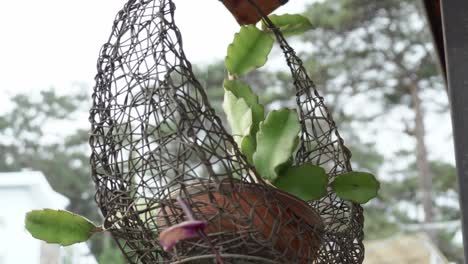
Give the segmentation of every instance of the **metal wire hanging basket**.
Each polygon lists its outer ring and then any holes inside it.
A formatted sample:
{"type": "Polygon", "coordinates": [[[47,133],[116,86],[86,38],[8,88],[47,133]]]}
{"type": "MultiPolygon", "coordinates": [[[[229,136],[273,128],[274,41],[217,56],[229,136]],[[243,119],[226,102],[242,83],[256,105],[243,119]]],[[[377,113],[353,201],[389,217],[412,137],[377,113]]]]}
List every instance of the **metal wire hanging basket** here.
{"type": "MultiPolygon", "coordinates": [[[[90,118],[92,129],[90,140],[92,176],[96,186],[96,200],[105,218],[105,227],[110,230],[129,263],[212,263],[216,260],[211,247],[216,248],[225,263],[362,263],[364,254],[362,209],[359,205],[343,201],[330,191],[327,197],[307,203],[289,194],[279,191],[262,180],[240,152],[232,137],[226,131],[209,103],[204,90],[194,75],[182,48],[182,37],[174,21],[175,5],[172,0],[130,0],[115,18],[111,36],[100,52],[90,118]],[[172,252],[164,252],[157,237],[162,230],[184,221],[184,214],[175,199],[180,196],[187,201],[196,218],[209,222],[206,232],[210,242],[197,238],[180,242],[172,252]]],[[[296,54],[276,28],[253,0],[248,0],[274,33],[286,57],[297,91],[297,110],[300,114],[302,128],[300,148],[295,159],[295,164],[312,163],[326,168],[331,181],[337,175],[351,170],[349,152],[344,145],[331,116],[296,54]]]]}

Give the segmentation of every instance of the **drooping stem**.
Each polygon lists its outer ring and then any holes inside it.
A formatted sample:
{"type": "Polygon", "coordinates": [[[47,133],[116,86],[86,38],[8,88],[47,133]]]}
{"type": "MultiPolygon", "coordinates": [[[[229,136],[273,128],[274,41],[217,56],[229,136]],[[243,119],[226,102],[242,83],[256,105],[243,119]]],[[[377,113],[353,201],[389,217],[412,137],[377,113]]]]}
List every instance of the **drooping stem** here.
{"type": "Polygon", "coordinates": [[[193,215],[193,213],[191,209],[185,201],[179,196],[177,197],[177,201],[181,207],[185,215],[189,221],[195,221],[195,219],[193,215]]]}
{"type": "MultiPolygon", "coordinates": [[[[224,262],[219,252],[212,243],[208,236],[206,234],[203,229],[200,229],[197,231],[200,237],[202,237],[212,250],[213,253],[216,257],[218,264],[224,264],[224,262]]],[[[177,201],[180,205],[185,215],[189,221],[196,221],[193,215],[193,213],[191,209],[185,201],[179,196],[178,195],[177,200],[177,201]]]]}
{"type": "Polygon", "coordinates": [[[217,259],[218,264],[224,264],[224,262],[219,252],[214,246],[209,238],[204,231],[200,229],[198,232],[201,237],[205,240],[212,250],[213,253],[216,257],[216,261],[217,259]]]}

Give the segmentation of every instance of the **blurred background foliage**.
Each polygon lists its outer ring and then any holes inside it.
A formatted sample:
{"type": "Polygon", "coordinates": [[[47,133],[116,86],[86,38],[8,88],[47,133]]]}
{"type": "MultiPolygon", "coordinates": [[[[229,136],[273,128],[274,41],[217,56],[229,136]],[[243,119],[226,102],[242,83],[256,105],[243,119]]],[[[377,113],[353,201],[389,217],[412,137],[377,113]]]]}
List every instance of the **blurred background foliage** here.
{"type": "MultiPolygon", "coordinates": [[[[463,263],[463,256],[460,245],[455,242],[456,230],[442,224],[460,220],[455,169],[452,163],[432,158],[431,150],[425,121],[433,115],[448,114],[447,100],[438,100],[447,97],[445,87],[438,68],[431,38],[418,0],[328,0],[308,5],[304,13],[312,22],[314,29],[300,37],[291,39],[293,46],[297,46],[305,65],[331,110],[346,142],[353,154],[352,162],[355,169],[370,171],[381,176],[382,188],[379,198],[365,206],[365,225],[366,239],[384,238],[400,232],[426,231],[452,262],[463,263]],[[396,134],[410,142],[396,152],[389,154],[377,139],[384,137],[381,131],[391,126],[396,134]],[[427,229],[423,223],[442,223],[441,227],[427,229]],[[399,123],[384,125],[390,116],[399,123]]],[[[38,96],[32,97],[28,94],[18,94],[11,98],[11,107],[0,118],[0,170],[5,172],[26,169],[42,171],[47,177],[54,189],[71,199],[69,210],[82,214],[97,222],[102,220],[94,201],[94,188],[91,181],[89,167],[88,128],[69,125],[85,119],[90,105],[90,87],[77,87],[76,92],[63,95],[57,94],[54,89],[42,91],[38,96]],[[51,137],[47,127],[59,127],[67,129],[59,138],[51,137]]],[[[261,101],[270,108],[285,106],[294,107],[294,88],[288,71],[271,67],[250,73],[244,78],[261,97],[261,101]]],[[[223,62],[215,62],[209,65],[195,66],[195,71],[200,81],[206,88],[212,105],[221,116],[223,95],[222,83],[227,74],[223,62]]],[[[125,263],[110,236],[98,236],[89,243],[100,264],[125,263]]],[[[389,138],[390,141],[396,141],[400,138],[389,138]]],[[[395,145],[399,142],[388,142],[395,145]]]]}

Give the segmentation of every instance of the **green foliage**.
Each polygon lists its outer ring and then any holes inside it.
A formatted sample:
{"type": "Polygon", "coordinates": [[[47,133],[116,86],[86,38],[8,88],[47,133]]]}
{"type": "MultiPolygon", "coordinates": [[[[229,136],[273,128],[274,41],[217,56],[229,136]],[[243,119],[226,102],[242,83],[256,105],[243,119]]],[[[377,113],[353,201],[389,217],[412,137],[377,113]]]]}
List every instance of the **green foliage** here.
{"type": "Polygon", "coordinates": [[[218,113],[223,113],[222,104],[224,96],[224,90],[219,88],[223,86],[223,82],[225,78],[226,70],[225,66],[224,61],[221,60],[209,65],[203,67],[197,66],[195,63],[193,66],[193,70],[195,75],[201,83],[205,90],[209,99],[210,103],[214,109],[218,113]]]}
{"type": "MultiPolygon", "coordinates": [[[[318,69],[322,72],[321,76],[325,76],[324,85],[334,90],[326,92],[336,92],[342,88],[334,88],[332,83],[337,77],[345,82],[341,87],[352,87],[352,95],[370,93],[384,103],[386,108],[402,105],[411,106],[410,85],[422,85],[421,80],[430,80],[431,84],[427,88],[443,85],[433,59],[433,53],[428,49],[424,50],[414,61],[406,58],[419,47],[432,45],[429,30],[423,30],[414,21],[418,19],[419,9],[417,1],[413,0],[385,0],[381,1],[361,0],[332,0],[310,4],[306,11],[306,16],[310,18],[313,26],[317,29],[304,35],[305,42],[316,47],[306,54],[305,64],[308,69],[311,62],[317,71],[316,59],[320,62],[318,69]],[[388,41],[388,45],[382,45],[384,41],[388,41]],[[381,74],[374,74],[376,70],[381,74]]],[[[343,92],[341,96],[350,97],[343,92]]]]}
{"type": "Polygon", "coordinates": [[[225,91],[225,94],[223,106],[224,112],[226,113],[227,119],[231,127],[232,133],[237,143],[239,144],[245,136],[249,135],[251,131],[253,122],[253,116],[252,111],[243,98],[237,98],[233,93],[229,91],[225,91]]]}
{"type": "Polygon", "coordinates": [[[245,137],[244,137],[241,143],[240,149],[241,147],[241,152],[246,156],[249,163],[252,164],[253,164],[253,154],[255,153],[256,147],[256,140],[255,136],[250,135],[245,137]]]}
{"type": "Polygon", "coordinates": [[[91,236],[97,232],[101,232],[103,230],[96,226],[90,221],[83,217],[67,211],[46,209],[41,210],[36,210],[27,213],[25,220],[25,226],[32,236],[38,239],[51,243],[59,244],[63,246],[68,246],[73,244],[87,241],[91,236]]]}
{"type": "Polygon", "coordinates": [[[355,20],[355,15],[353,11],[347,8],[346,2],[351,2],[349,1],[331,1],[326,3],[317,3],[312,5],[308,8],[308,12],[307,16],[311,18],[311,23],[315,28],[334,30],[340,31],[346,28],[346,25],[352,25],[355,20]],[[339,9],[339,12],[336,10],[339,9]]]}
{"type": "Polygon", "coordinates": [[[103,264],[126,264],[127,262],[123,259],[121,255],[121,251],[118,248],[109,246],[104,249],[102,254],[100,255],[98,259],[98,263],[103,264]]]}
{"type": "Polygon", "coordinates": [[[226,115],[234,137],[242,152],[247,158],[249,162],[253,162],[252,158],[256,148],[256,135],[259,125],[264,119],[264,106],[259,103],[258,96],[252,92],[250,87],[237,80],[225,80],[224,83],[225,93],[225,97],[223,105],[224,111],[226,115]]]}
{"type": "Polygon", "coordinates": [[[253,156],[254,166],[263,178],[273,181],[279,176],[279,170],[290,158],[294,152],[298,143],[297,138],[301,129],[298,116],[296,111],[287,109],[280,109],[282,110],[273,111],[268,114],[264,122],[260,123],[260,128],[257,134],[257,149],[253,156]]]}
{"type": "MultiPolygon", "coordinates": [[[[335,120],[339,125],[342,134],[353,155],[353,167],[366,171],[376,171],[380,166],[382,153],[377,153],[379,158],[375,159],[369,147],[365,146],[361,140],[354,140],[353,133],[357,132],[361,135],[365,135],[367,142],[386,133],[378,119],[362,122],[359,118],[368,113],[369,105],[373,105],[377,116],[385,121],[389,115],[395,120],[400,120],[391,109],[414,109],[414,101],[411,94],[411,89],[417,86],[423,100],[423,114],[432,115],[435,111],[431,100],[445,96],[444,85],[435,65],[433,46],[425,19],[420,11],[420,3],[415,0],[329,0],[312,3],[308,6],[305,15],[311,19],[314,29],[304,34],[302,45],[313,47],[302,53],[306,68],[311,71],[314,79],[320,78],[317,82],[335,118],[343,109],[350,118],[346,120],[335,120]],[[417,58],[412,56],[416,50],[420,51],[417,58]],[[378,127],[374,133],[370,127],[378,127]],[[422,50],[418,47],[429,47],[422,50]]],[[[366,237],[381,238],[397,231],[398,226],[417,219],[411,217],[407,208],[421,207],[421,177],[425,177],[412,162],[420,155],[416,155],[414,147],[405,145],[405,149],[410,149],[410,155],[395,154],[393,157],[385,156],[391,162],[388,181],[383,181],[378,198],[365,205],[366,222],[366,237]]],[[[457,198],[455,179],[449,166],[440,166],[438,170],[431,162],[431,169],[434,175],[432,188],[428,191],[432,194],[434,209],[434,221],[445,221],[456,216],[438,203],[439,197],[455,202],[457,198]]],[[[414,123],[408,121],[407,134],[401,133],[401,137],[414,137],[414,123]]],[[[406,110],[403,114],[406,121],[417,115],[406,110]]],[[[452,208],[452,212],[460,211],[452,208]]]]}
{"type": "Polygon", "coordinates": [[[374,175],[368,173],[358,172],[350,172],[338,176],[332,183],[331,186],[333,190],[340,198],[362,204],[366,203],[371,199],[376,197],[380,188],[380,183],[376,179],[374,175]]]}
{"type": "MultiPolygon", "coordinates": [[[[0,118],[0,132],[5,140],[0,141],[0,171],[8,172],[19,171],[26,169],[43,172],[53,189],[65,195],[70,201],[67,210],[75,212],[97,222],[103,221],[94,200],[94,185],[90,177],[89,157],[88,148],[89,133],[88,129],[74,128],[70,123],[76,124],[76,117],[89,111],[89,96],[83,91],[85,87],[75,86],[73,90],[65,95],[58,95],[53,88],[36,94],[18,94],[11,98],[11,109],[7,112],[3,112],[0,118]],[[67,127],[66,131],[59,131],[61,138],[55,141],[46,129],[52,124],[67,127]]],[[[114,258],[124,260],[113,240],[109,240],[109,246],[103,247],[103,236],[93,236],[89,243],[92,253],[98,258],[108,250],[113,250],[114,258]]],[[[103,264],[116,262],[99,262],[103,264]]]]}
{"type": "MultiPolygon", "coordinates": [[[[285,36],[299,35],[311,29],[312,29],[312,25],[308,18],[298,14],[285,14],[283,15],[270,15],[269,17],[272,22],[276,25],[283,34],[285,36]]],[[[262,30],[267,31],[269,27],[262,21],[262,30]]]]}
{"type": "Polygon", "coordinates": [[[364,221],[364,232],[367,240],[386,238],[398,233],[399,229],[398,225],[395,223],[390,221],[388,217],[388,212],[389,206],[386,204],[382,204],[382,208],[378,208],[368,207],[364,211],[364,217],[367,221],[364,221]]]}
{"type": "MultiPolygon", "coordinates": [[[[261,177],[273,183],[279,188],[306,200],[312,200],[319,199],[327,194],[328,177],[322,168],[309,164],[296,167],[292,167],[294,162],[293,155],[299,143],[299,133],[301,129],[297,112],[286,109],[277,110],[269,113],[264,121],[264,108],[250,87],[237,80],[225,80],[224,85],[225,94],[223,107],[234,136],[241,151],[254,166],[261,177]]],[[[256,40],[263,38],[259,30],[252,26],[242,28],[240,32],[236,34],[234,42],[229,46],[225,64],[231,74],[237,76],[247,72],[254,68],[265,64],[273,43],[267,44],[256,40]]],[[[284,34],[301,34],[312,27],[307,18],[299,15],[286,15],[280,16],[272,15],[271,18],[284,34]]],[[[347,182],[348,186],[341,185],[339,180],[337,186],[342,193],[344,197],[358,201],[362,201],[367,198],[372,198],[369,190],[361,178],[349,177],[347,182]],[[358,196],[346,189],[349,185],[360,191],[368,191],[365,195],[358,196]]],[[[267,31],[264,23],[262,28],[267,31]]]]}
{"type": "Polygon", "coordinates": [[[451,164],[445,162],[439,161],[433,161],[430,165],[433,172],[436,176],[433,180],[433,187],[436,192],[441,193],[451,191],[458,192],[459,190],[458,180],[455,166],[451,164]]]}
{"type": "Polygon", "coordinates": [[[254,93],[250,87],[237,80],[224,80],[224,86],[225,90],[234,93],[235,97],[244,99],[247,104],[252,112],[252,125],[251,129],[250,134],[253,135],[258,131],[258,127],[260,123],[264,120],[264,106],[261,104],[259,102],[258,96],[254,93]]]}
{"type": "Polygon", "coordinates": [[[244,26],[235,36],[234,41],[229,45],[227,55],[225,59],[225,64],[230,74],[237,76],[241,76],[256,68],[263,66],[266,62],[275,40],[268,34],[260,30],[254,26],[244,26]]]}
{"type": "Polygon", "coordinates": [[[384,163],[384,157],[375,148],[375,144],[361,142],[359,139],[351,139],[351,135],[346,138],[346,142],[352,154],[352,158],[351,160],[354,170],[359,171],[378,171],[380,166],[384,163]]]}
{"type": "Polygon", "coordinates": [[[281,173],[281,176],[274,181],[274,185],[280,189],[284,191],[288,192],[306,201],[318,200],[323,197],[327,194],[328,177],[324,169],[320,167],[309,164],[305,164],[300,166],[291,167],[281,173]]]}
{"type": "MultiPolygon", "coordinates": [[[[368,140],[379,136],[370,127],[379,127],[378,123],[368,124],[373,119],[365,115],[375,107],[367,107],[367,103],[375,103],[377,107],[375,114],[383,117],[389,113],[388,108],[396,106],[411,107],[412,103],[405,84],[416,83],[425,91],[435,88],[440,89],[440,96],[444,96],[442,83],[432,59],[433,53],[430,48],[432,44],[428,30],[417,26],[425,23],[415,23],[418,19],[419,2],[414,0],[326,0],[313,3],[308,5],[305,16],[309,18],[314,29],[303,35],[299,44],[310,48],[304,50],[301,55],[308,71],[317,84],[338,125],[346,144],[351,149],[353,168],[362,171],[378,171],[383,161],[382,153],[368,140]],[[419,56],[413,56],[417,50],[419,56]],[[362,135],[367,136],[364,142],[362,135]]],[[[400,224],[415,220],[408,218],[407,212],[399,212],[399,206],[401,202],[420,206],[419,180],[416,165],[411,163],[405,170],[390,171],[391,178],[383,182],[378,198],[366,204],[366,237],[371,239],[385,237],[397,231],[400,224]]],[[[259,92],[260,100],[267,107],[273,103],[275,107],[291,107],[290,96],[295,92],[289,72],[274,73],[253,71],[242,80],[259,92]]],[[[453,165],[447,164],[440,166],[433,162],[430,167],[434,173],[432,192],[435,198],[442,196],[456,198],[457,186],[453,165]]],[[[435,212],[437,220],[454,219],[459,210],[452,208],[450,213],[439,205],[435,212]]],[[[409,156],[394,155],[395,164],[410,162],[417,156],[412,150],[409,156]]],[[[212,90],[222,91],[218,74],[212,74],[210,84],[216,79],[217,83],[212,90]]],[[[433,112],[433,105],[426,105],[424,110],[429,113],[433,112]]],[[[431,100],[433,94],[425,94],[424,100],[431,100]]]]}

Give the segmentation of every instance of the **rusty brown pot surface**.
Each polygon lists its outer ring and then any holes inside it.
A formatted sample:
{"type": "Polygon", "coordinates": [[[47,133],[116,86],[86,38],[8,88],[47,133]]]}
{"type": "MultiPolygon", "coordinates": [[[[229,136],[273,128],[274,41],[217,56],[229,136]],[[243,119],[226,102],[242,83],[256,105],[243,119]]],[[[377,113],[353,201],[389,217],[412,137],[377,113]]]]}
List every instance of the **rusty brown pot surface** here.
{"type": "MultiPolygon", "coordinates": [[[[222,182],[218,188],[209,193],[194,193],[190,198],[190,203],[197,219],[205,218],[209,223],[205,231],[208,235],[228,233],[244,234],[253,238],[258,241],[270,241],[275,250],[289,257],[299,259],[299,263],[308,263],[315,258],[320,247],[324,226],[320,215],[305,202],[294,196],[277,189],[269,189],[267,193],[258,184],[222,182]]],[[[175,216],[168,216],[173,221],[177,220],[175,216]]],[[[199,189],[194,186],[188,189],[199,189]]]]}
{"type": "MultiPolygon", "coordinates": [[[[220,0],[234,16],[239,24],[242,25],[254,24],[261,20],[261,16],[253,5],[247,0],[220,0]]],[[[288,2],[288,0],[253,0],[261,10],[264,15],[268,15],[269,14],[282,5],[288,2]]]]}

